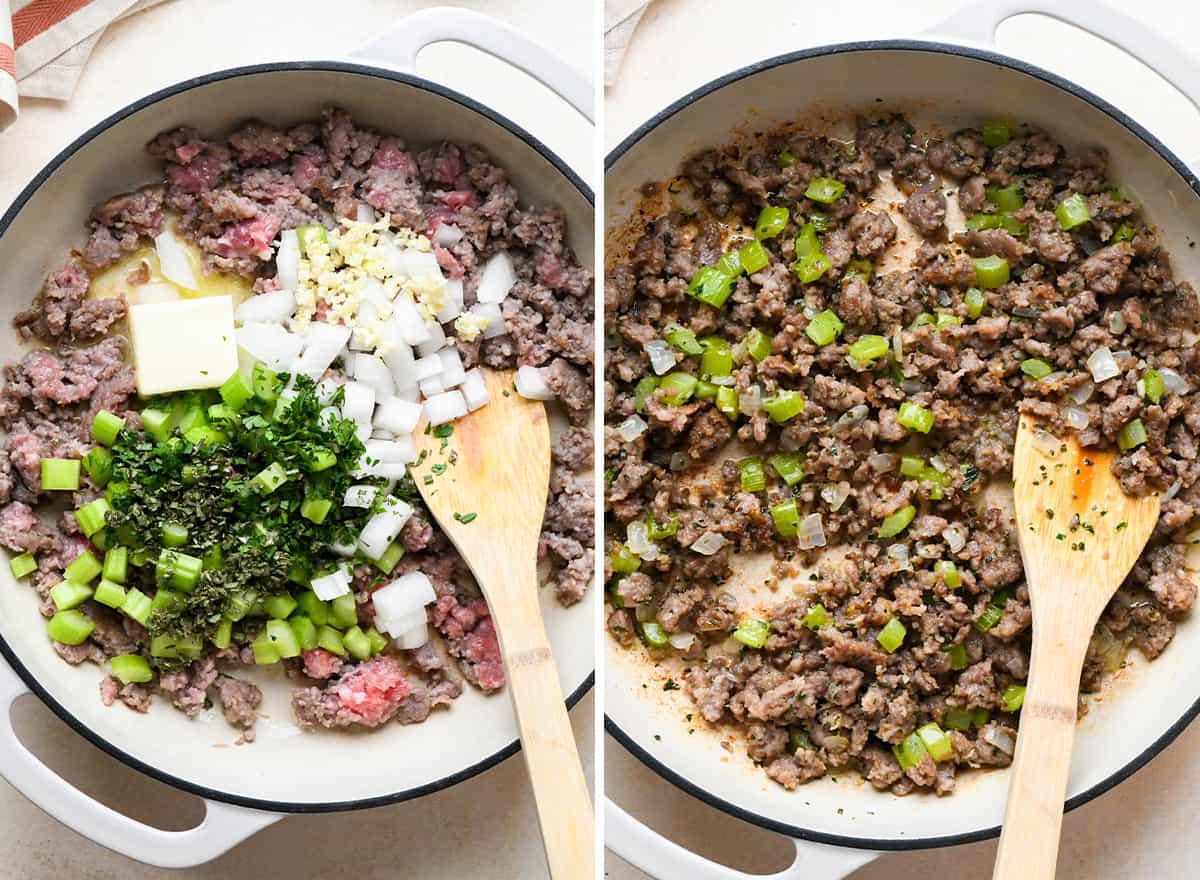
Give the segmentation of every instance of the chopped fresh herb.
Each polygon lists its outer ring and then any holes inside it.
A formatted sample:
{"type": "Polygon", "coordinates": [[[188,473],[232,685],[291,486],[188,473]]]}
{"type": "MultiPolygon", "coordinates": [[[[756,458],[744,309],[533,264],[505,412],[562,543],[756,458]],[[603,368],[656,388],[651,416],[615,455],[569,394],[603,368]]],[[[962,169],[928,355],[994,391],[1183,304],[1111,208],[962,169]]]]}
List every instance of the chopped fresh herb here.
{"type": "Polygon", "coordinates": [[[476,519],[477,513],[473,512],[463,513],[455,512],[452,517],[457,521],[464,524],[468,524],[476,519]]]}

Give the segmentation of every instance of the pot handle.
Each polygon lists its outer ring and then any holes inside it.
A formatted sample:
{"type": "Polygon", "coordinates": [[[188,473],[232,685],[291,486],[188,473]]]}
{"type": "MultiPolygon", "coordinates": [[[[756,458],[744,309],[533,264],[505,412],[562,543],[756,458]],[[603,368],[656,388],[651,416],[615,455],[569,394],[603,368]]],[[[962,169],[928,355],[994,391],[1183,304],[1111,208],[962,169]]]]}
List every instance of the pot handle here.
{"type": "Polygon", "coordinates": [[[925,31],[921,36],[931,39],[941,38],[994,48],[997,28],[1006,20],[1020,14],[1041,14],[1087,31],[1124,51],[1166,79],[1200,110],[1200,67],[1192,56],[1156,29],[1104,2],[1097,0],[977,0],[925,31]]]}
{"type": "Polygon", "coordinates": [[[164,831],[126,817],[88,796],[63,779],[26,749],[15,734],[11,713],[14,702],[30,690],[5,661],[0,657],[0,772],[10,784],[59,822],[99,844],[130,858],[159,868],[182,868],[202,864],[219,856],[237,844],[282,818],[279,814],[258,811],[205,799],[205,817],[199,825],[186,831],[164,831]]]}
{"type": "Polygon", "coordinates": [[[590,122],[594,122],[594,89],[590,79],[556,54],[505,22],[470,10],[444,7],[433,7],[416,12],[402,19],[398,26],[350,54],[359,60],[374,61],[405,72],[414,73],[418,54],[429,45],[447,41],[464,43],[487,53],[527,73],[555,92],[590,122]]]}
{"type": "Polygon", "coordinates": [[[689,880],[841,880],[853,871],[877,858],[880,853],[831,846],[792,839],[797,854],[792,864],[781,872],[769,875],[748,874],[708,860],[674,843],[634,818],[611,800],[605,800],[605,844],[622,858],[654,877],[666,880],[685,877],[689,880]]]}

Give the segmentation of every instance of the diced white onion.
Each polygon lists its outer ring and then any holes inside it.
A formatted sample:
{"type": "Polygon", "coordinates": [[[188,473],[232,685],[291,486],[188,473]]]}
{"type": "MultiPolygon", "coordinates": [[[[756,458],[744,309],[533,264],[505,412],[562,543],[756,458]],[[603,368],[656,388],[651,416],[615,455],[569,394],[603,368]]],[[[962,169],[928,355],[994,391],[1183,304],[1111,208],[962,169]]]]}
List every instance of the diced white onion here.
{"type": "Polygon", "coordinates": [[[458,227],[452,224],[443,223],[439,224],[433,235],[432,240],[433,244],[443,247],[448,247],[460,241],[464,236],[464,232],[458,227]]]}
{"type": "Polygon", "coordinates": [[[898,324],[894,329],[892,336],[892,346],[895,358],[897,362],[902,364],[904,358],[903,339],[903,328],[898,324]]]}
{"type": "Polygon", "coordinates": [[[323,322],[311,322],[303,333],[304,350],[293,366],[294,373],[305,375],[315,380],[319,379],[338,357],[348,342],[351,332],[350,327],[323,322]]]}
{"type": "Polygon", "coordinates": [[[840,431],[855,427],[866,419],[870,412],[869,407],[865,404],[861,404],[852,407],[841,415],[834,423],[834,431],[840,431]]]}
{"type": "Polygon", "coordinates": [[[929,461],[932,467],[941,473],[946,473],[949,469],[949,465],[943,457],[939,454],[936,454],[930,457],[929,461]]]}
{"type": "Polygon", "coordinates": [[[757,384],[752,384],[746,391],[738,395],[739,406],[739,410],[747,415],[752,416],[758,412],[762,407],[762,392],[761,387],[757,384]]]}
{"type": "Polygon", "coordinates": [[[292,316],[296,307],[295,295],[289,290],[279,290],[254,295],[245,300],[235,311],[235,319],[239,322],[257,322],[281,324],[292,316]]]}
{"type": "Polygon", "coordinates": [[[429,630],[427,622],[423,622],[392,637],[397,648],[404,650],[414,650],[423,646],[429,641],[429,630]]]}
{"type": "Polygon", "coordinates": [[[379,559],[399,533],[412,514],[412,507],[402,500],[389,496],[385,501],[384,509],[373,515],[367,522],[358,537],[357,545],[370,559],[379,559]]]}
{"type": "Polygon", "coordinates": [[[633,554],[641,557],[652,545],[648,535],[648,526],[644,520],[633,520],[627,526],[627,536],[626,545],[633,554]]]}
{"type": "Polygon", "coordinates": [[[907,544],[901,543],[889,545],[887,553],[888,557],[893,560],[904,570],[911,570],[910,553],[910,549],[907,544]]]}
{"type": "Polygon", "coordinates": [[[356,218],[359,223],[375,223],[376,219],[374,209],[369,205],[364,202],[359,202],[356,207],[356,218]]]}
{"type": "Polygon", "coordinates": [[[377,428],[396,434],[411,434],[416,428],[422,412],[422,404],[402,400],[398,397],[392,396],[379,402],[373,418],[373,425],[377,428]]]}
{"type": "Polygon", "coordinates": [[[351,579],[344,570],[340,568],[329,574],[313,579],[310,584],[313,591],[319,600],[328,601],[351,592],[351,579]]]}
{"type": "Polygon", "coordinates": [[[706,532],[690,545],[692,550],[703,555],[710,556],[716,553],[728,542],[724,535],[714,532],[706,532]]]}
{"type": "Polygon", "coordinates": [[[437,596],[430,580],[425,574],[418,570],[405,574],[372,592],[372,603],[375,610],[376,618],[409,626],[413,623],[413,618],[419,613],[423,614],[426,605],[436,602],[437,596]]]}
{"type": "Polygon", "coordinates": [[[1008,755],[1014,754],[1015,744],[1013,737],[1005,731],[993,724],[988,724],[980,731],[979,738],[987,742],[1000,751],[1008,755]]]}
{"type": "Polygon", "coordinates": [[[468,410],[464,396],[460,391],[454,390],[434,395],[426,400],[424,404],[424,412],[429,424],[435,426],[447,423],[467,414],[468,410]]]}
{"type": "MultiPolygon", "coordinates": [[[[356,478],[371,477],[378,477],[388,480],[399,480],[407,474],[407,464],[399,462],[391,462],[373,461],[369,463],[361,460],[352,473],[356,478]]],[[[370,437],[361,438],[365,444],[370,437]]],[[[413,454],[413,460],[417,457],[413,454]]],[[[411,442],[411,438],[407,439],[411,442]]]]}
{"type": "Polygon", "coordinates": [[[393,394],[395,389],[391,372],[383,361],[373,355],[365,353],[358,353],[353,356],[355,381],[367,384],[374,390],[376,400],[384,400],[390,398],[393,394]]]}
{"type": "Polygon", "coordinates": [[[391,371],[394,384],[397,389],[408,389],[415,388],[419,379],[416,368],[416,359],[410,346],[397,335],[395,339],[391,340],[391,344],[384,352],[382,356],[391,371]]]}
{"type": "Polygon", "coordinates": [[[958,522],[949,526],[943,531],[942,535],[950,551],[956,553],[965,546],[967,538],[967,528],[958,522]]]}
{"type": "Polygon", "coordinates": [[[1182,395],[1189,393],[1189,386],[1180,374],[1172,369],[1163,367],[1159,369],[1162,379],[1164,390],[1168,392],[1182,395]]]}
{"type": "Polygon", "coordinates": [[[696,637],[694,633],[688,632],[682,633],[673,633],[668,636],[668,640],[671,646],[679,650],[687,650],[695,643],[696,637]]]}
{"type": "Polygon", "coordinates": [[[1071,399],[1074,404],[1081,406],[1087,403],[1093,395],[1095,390],[1095,383],[1088,379],[1075,386],[1068,392],[1067,397],[1071,399]]]}
{"type": "Polygon", "coordinates": [[[394,462],[407,463],[413,460],[413,445],[410,437],[405,439],[391,440],[382,440],[370,439],[364,445],[364,458],[385,462],[394,462]]]}
{"type": "Polygon", "coordinates": [[[235,331],[238,346],[256,360],[263,362],[270,369],[276,371],[291,370],[304,345],[303,338],[288,331],[279,325],[259,322],[247,322],[235,331]]]}
{"type": "Polygon", "coordinates": [[[868,464],[875,473],[880,474],[890,472],[896,469],[897,463],[897,458],[894,454],[886,453],[875,453],[868,457],[868,464]]]}
{"type": "Polygon", "coordinates": [[[647,430],[648,424],[635,413],[616,426],[615,431],[625,442],[632,442],[643,434],[647,430]]]}
{"type": "Polygon", "coordinates": [[[492,338],[506,334],[508,329],[499,304],[493,303],[477,303],[470,308],[470,312],[487,320],[487,325],[483,332],[484,339],[492,338]]]}
{"type": "Polygon", "coordinates": [[[167,227],[154,239],[162,275],[173,283],[192,292],[197,289],[197,283],[188,251],[167,227]]]}
{"type": "Polygon", "coordinates": [[[1167,489],[1163,496],[1163,501],[1170,501],[1178,494],[1182,487],[1182,481],[1177,479],[1167,489]]]}
{"type": "Polygon", "coordinates": [[[397,266],[400,274],[408,278],[417,279],[425,279],[431,276],[442,279],[442,274],[440,265],[432,252],[413,249],[401,250],[397,266]]]}
{"type": "Polygon", "coordinates": [[[652,369],[656,375],[663,375],[673,369],[676,363],[674,352],[669,344],[665,340],[655,339],[644,342],[643,347],[649,358],[652,369]]]}
{"type": "Polygon", "coordinates": [[[336,407],[330,406],[324,406],[320,412],[318,418],[320,424],[327,429],[332,425],[334,421],[341,418],[341,413],[336,407]]]}
{"type": "Polygon", "coordinates": [[[431,329],[418,310],[415,304],[407,295],[402,293],[393,301],[394,317],[393,317],[403,341],[409,345],[416,346],[427,342],[432,338],[431,329]]]}
{"type": "Polygon", "coordinates": [[[342,416],[359,424],[370,422],[373,413],[375,402],[375,391],[372,386],[355,380],[344,384],[344,397],[342,407],[342,416]]]}
{"type": "Polygon", "coordinates": [[[364,423],[356,423],[355,431],[355,435],[360,442],[364,443],[371,438],[373,431],[372,425],[368,422],[364,423]]]}
{"type": "Polygon", "coordinates": [[[463,395],[469,411],[473,411],[488,403],[490,395],[485,378],[480,368],[474,368],[466,373],[459,389],[463,395]]]}
{"type": "Polygon", "coordinates": [[[520,366],[517,371],[515,382],[517,393],[528,399],[547,401],[554,399],[555,395],[543,378],[538,368],[530,366],[520,366]]]}
{"type": "Polygon", "coordinates": [[[1107,321],[1109,332],[1115,336],[1122,334],[1127,328],[1127,323],[1123,315],[1118,311],[1114,311],[1109,314],[1107,321]]]}
{"type": "Polygon", "coordinates": [[[419,381],[418,386],[423,397],[427,399],[436,395],[443,393],[447,390],[439,374],[419,381]]]}
{"type": "Polygon", "coordinates": [[[282,231],[275,259],[277,272],[275,277],[282,289],[295,290],[299,285],[299,277],[300,253],[297,234],[294,229],[282,231]]]}
{"type": "Polygon", "coordinates": [[[435,321],[426,323],[426,327],[430,338],[421,343],[417,344],[417,353],[421,356],[427,356],[436,353],[445,347],[447,343],[445,332],[441,325],[435,321]]]}
{"type": "Polygon", "coordinates": [[[362,484],[356,484],[348,487],[344,495],[343,507],[370,508],[374,502],[379,490],[373,486],[362,484]]]}
{"type": "Polygon", "coordinates": [[[1087,359],[1087,365],[1094,381],[1100,383],[1119,375],[1121,371],[1111,350],[1107,346],[1102,346],[1094,351],[1087,359]]]}
{"type": "Polygon", "coordinates": [[[821,498],[829,505],[831,510],[835,512],[839,510],[845,502],[849,495],[850,489],[850,485],[848,481],[841,481],[839,482],[826,484],[821,491],[821,498]]]}
{"type": "Polygon", "coordinates": [[[823,527],[823,519],[820,514],[812,513],[805,517],[801,522],[798,529],[798,538],[800,549],[811,549],[827,545],[823,527]]]}
{"type": "Polygon", "coordinates": [[[416,359],[414,367],[415,372],[415,376],[418,382],[425,379],[431,378],[440,374],[442,370],[442,362],[440,357],[436,354],[430,354],[416,359]]]}
{"type": "Polygon", "coordinates": [[[446,281],[443,293],[442,305],[437,314],[436,319],[443,324],[451,322],[463,312],[464,302],[464,285],[462,279],[452,279],[446,281]]]}
{"type": "Polygon", "coordinates": [[[346,544],[334,543],[329,545],[329,549],[337,555],[346,558],[353,556],[357,549],[355,543],[346,544]]]}
{"type": "MultiPolygon", "coordinates": [[[[368,300],[363,300],[359,304],[354,323],[355,328],[365,330],[377,321],[379,310],[375,303],[368,300]]],[[[361,332],[353,332],[347,347],[352,351],[365,352],[374,350],[375,346],[369,337],[369,333],[361,332]]]]}
{"type": "Polygon", "coordinates": [[[483,303],[500,303],[506,298],[517,279],[514,265],[507,252],[499,252],[489,259],[483,268],[479,281],[477,291],[477,301],[483,303]]]}
{"type": "Polygon", "coordinates": [[[1064,422],[1070,427],[1078,431],[1086,429],[1089,423],[1089,417],[1088,413],[1085,409],[1073,406],[1064,407],[1063,415],[1064,422]]]}
{"type": "Polygon", "coordinates": [[[459,386],[466,377],[466,372],[459,353],[455,348],[445,348],[437,353],[442,365],[441,378],[444,386],[448,389],[459,386]]]}

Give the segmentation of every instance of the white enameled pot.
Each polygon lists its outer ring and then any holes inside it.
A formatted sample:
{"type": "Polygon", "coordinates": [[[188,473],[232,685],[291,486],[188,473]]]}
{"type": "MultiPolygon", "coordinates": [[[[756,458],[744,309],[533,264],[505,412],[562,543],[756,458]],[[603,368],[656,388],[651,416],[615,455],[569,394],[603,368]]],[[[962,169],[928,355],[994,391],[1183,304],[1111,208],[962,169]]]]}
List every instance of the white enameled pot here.
{"type": "MultiPolygon", "coordinates": [[[[191,720],[159,699],[144,717],[119,705],[106,709],[98,699],[99,666],[67,666],[52,651],[38,613],[35,591],[13,581],[5,564],[0,574],[0,774],[44,810],[95,841],[132,858],[166,868],[205,863],[290,812],[323,812],[390,804],[440,790],[481,772],[518,751],[517,731],[507,696],[485,697],[469,687],[450,709],[417,726],[388,725],[374,732],[301,734],[291,723],[290,684],[277,670],[253,673],[266,696],[256,744],[232,747],[236,734],[216,712],[191,720]],[[31,690],[79,733],[132,767],[206,799],[206,817],[197,828],[181,832],[161,831],[123,816],[77,790],[34,757],[14,735],[9,711],[14,700],[31,690]]],[[[152,181],[157,174],[143,147],[159,131],[187,124],[204,131],[224,131],[250,116],[285,125],[314,117],[327,105],[344,106],[358,122],[397,134],[416,147],[442,140],[481,144],[507,170],[525,203],[561,206],[568,217],[570,244],[586,266],[592,264],[594,216],[591,191],[579,177],[532,135],[471,99],[414,75],[416,54],[426,45],[449,40],[473,45],[532,74],[590,119],[594,97],[588,79],[508,25],[464,10],[432,9],[414,14],[348,60],[276,63],[219,72],[184,82],[144,98],[95,126],[56,157],[21,194],[0,222],[1,321],[5,327],[37,290],[43,276],[69,249],[83,244],[84,221],[93,206],[108,196],[152,181]]],[[[594,599],[565,610],[544,590],[546,625],[558,662],[561,684],[572,706],[590,687],[594,665],[594,599]]],[[[5,361],[20,354],[11,341],[3,353],[5,361]]]]}
{"type": "MultiPolygon", "coordinates": [[[[1053,74],[995,52],[992,39],[999,24],[1020,12],[1042,13],[1079,26],[1125,49],[1169,80],[1195,104],[1200,94],[1200,66],[1138,21],[1092,0],[986,0],[963,11],[920,40],[868,42],[820,47],[764,61],[714,81],[673,104],[632,134],[607,157],[605,185],[605,229],[620,230],[637,204],[641,185],[676,174],[682,159],[702,148],[728,143],[737,131],[766,131],[783,122],[837,116],[852,122],[854,111],[902,110],[916,122],[950,129],[987,118],[1013,118],[1039,125],[1070,145],[1103,144],[1110,152],[1112,178],[1128,188],[1161,230],[1180,278],[1200,281],[1200,253],[1189,246],[1200,223],[1200,189],[1195,172],[1134,121],[1098,97],[1053,74]]],[[[691,734],[680,716],[689,709],[661,687],[642,687],[647,678],[644,661],[606,639],[606,725],[609,732],[651,769],[710,805],[796,840],[796,861],[773,878],[839,879],[884,851],[947,846],[996,836],[1003,817],[1007,772],[964,775],[953,797],[892,797],[851,778],[825,778],[790,793],[773,783],[737,748],[727,752],[716,736],[691,734]]],[[[1150,664],[1138,656],[1080,722],[1070,778],[1067,807],[1076,807],[1119,783],[1156,755],[1200,712],[1200,620],[1184,621],[1167,652],[1150,664]]],[[[751,880],[750,876],[711,862],[664,839],[611,802],[606,807],[606,844],[623,858],[662,880],[751,880]]]]}

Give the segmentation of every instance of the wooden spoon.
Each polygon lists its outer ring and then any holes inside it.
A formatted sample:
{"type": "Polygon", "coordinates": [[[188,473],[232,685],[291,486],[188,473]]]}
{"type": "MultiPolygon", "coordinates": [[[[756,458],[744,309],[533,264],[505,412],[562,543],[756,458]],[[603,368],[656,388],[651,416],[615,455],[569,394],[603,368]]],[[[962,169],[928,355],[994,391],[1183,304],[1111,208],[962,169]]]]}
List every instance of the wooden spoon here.
{"type": "Polygon", "coordinates": [[[1111,470],[1113,453],[1080,449],[1074,438],[1058,439],[1022,416],[1015,443],[1014,488],[1016,523],[1032,611],[1032,653],[1002,834],[994,870],[993,880],[1047,880],[1054,877],[1071,753],[1076,726],[1079,683],[1086,649],[1099,616],[1138,558],[1159,517],[1160,499],[1156,493],[1137,498],[1125,494],[1111,470]]]}
{"type": "Polygon", "coordinates": [[[551,455],[548,420],[543,403],[522,398],[514,392],[512,371],[485,371],[490,402],[452,424],[452,432],[419,429],[414,436],[421,459],[410,470],[427,506],[474,575],[488,603],[495,625],[535,800],[551,877],[557,880],[579,880],[594,876],[592,807],[540,609],[536,552],[547,499],[551,455]]]}

